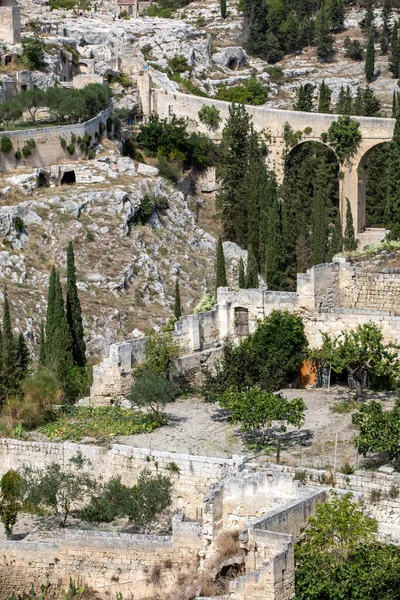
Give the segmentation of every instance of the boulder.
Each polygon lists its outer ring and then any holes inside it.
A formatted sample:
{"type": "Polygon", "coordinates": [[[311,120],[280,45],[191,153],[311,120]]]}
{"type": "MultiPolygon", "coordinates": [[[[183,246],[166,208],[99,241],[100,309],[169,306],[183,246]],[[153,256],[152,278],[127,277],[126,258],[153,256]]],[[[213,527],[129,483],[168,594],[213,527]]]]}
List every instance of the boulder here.
{"type": "Polygon", "coordinates": [[[138,166],[138,173],[142,175],[158,176],[159,172],[160,171],[156,168],[149,165],[147,165],[143,163],[139,163],[138,166]]]}

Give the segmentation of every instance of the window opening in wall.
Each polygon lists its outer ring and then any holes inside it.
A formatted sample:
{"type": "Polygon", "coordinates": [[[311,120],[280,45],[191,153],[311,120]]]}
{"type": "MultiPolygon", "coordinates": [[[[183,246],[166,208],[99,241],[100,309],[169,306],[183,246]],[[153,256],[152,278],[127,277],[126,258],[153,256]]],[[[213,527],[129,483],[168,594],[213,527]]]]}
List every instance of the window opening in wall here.
{"type": "Polygon", "coordinates": [[[238,336],[247,336],[249,333],[249,311],[245,308],[239,307],[235,309],[234,313],[235,333],[238,336]]]}

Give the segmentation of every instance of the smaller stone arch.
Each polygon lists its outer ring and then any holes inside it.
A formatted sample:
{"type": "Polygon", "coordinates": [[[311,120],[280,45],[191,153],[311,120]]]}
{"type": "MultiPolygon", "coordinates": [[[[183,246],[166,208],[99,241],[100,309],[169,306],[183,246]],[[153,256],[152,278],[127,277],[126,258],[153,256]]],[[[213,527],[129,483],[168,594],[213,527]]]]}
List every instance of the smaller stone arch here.
{"type": "Polygon", "coordinates": [[[241,337],[249,335],[249,309],[242,307],[236,307],[234,310],[234,317],[235,335],[241,337]]]}
{"type": "Polygon", "coordinates": [[[40,171],[38,175],[38,178],[37,183],[38,187],[50,187],[50,178],[49,173],[48,173],[44,171],[40,171]]]}
{"type": "Polygon", "coordinates": [[[86,74],[89,72],[89,68],[87,63],[79,61],[81,62],[78,63],[79,73],[82,74],[86,74]]]}

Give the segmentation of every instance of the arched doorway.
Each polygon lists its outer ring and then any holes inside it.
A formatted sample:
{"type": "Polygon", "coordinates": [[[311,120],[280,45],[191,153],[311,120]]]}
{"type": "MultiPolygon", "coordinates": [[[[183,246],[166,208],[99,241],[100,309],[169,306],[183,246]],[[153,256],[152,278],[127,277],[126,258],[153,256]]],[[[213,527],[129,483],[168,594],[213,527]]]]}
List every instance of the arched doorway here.
{"type": "Polygon", "coordinates": [[[339,226],[338,216],[340,211],[339,192],[339,178],[340,166],[337,158],[333,150],[321,142],[305,141],[296,145],[287,153],[284,172],[284,181],[281,190],[281,197],[290,236],[289,246],[288,250],[292,258],[288,266],[290,278],[294,280],[294,288],[297,273],[304,272],[313,265],[330,261],[334,253],[331,243],[334,229],[339,226]]]}
{"type": "Polygon", "coordinates": [[[362,225],[360,230],[367,228],[385,228],[384,215],[386,202],[387,182],[386,174],[388,165],[389,149],[389,142],[384,142],[376,145],[369,149],[360,160],[357,171],[358,173],[358,202],[359,220],[362,225]]]}

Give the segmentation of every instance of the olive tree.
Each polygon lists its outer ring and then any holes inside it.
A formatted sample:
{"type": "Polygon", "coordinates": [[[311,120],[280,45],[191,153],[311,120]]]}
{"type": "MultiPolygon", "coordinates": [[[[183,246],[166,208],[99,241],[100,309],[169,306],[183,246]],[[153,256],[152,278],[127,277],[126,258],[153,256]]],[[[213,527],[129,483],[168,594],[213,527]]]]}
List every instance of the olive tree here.
{"type": "Polygon", "coordinates": [[[374,401],[361,406],[358,412],[352,415],[352,421],[359,429],[360,434],[357,442],[360,453],[365,456],[368,452],[385,452],[388,456],[389,460],[396,460],[400,459],[400,408],[398,405],[391,411],[384,412],[381,403],[374,401]]]}
{"type": "Polygon", "coordinates": [[[391,343],[384,344],[382,331],[374,323],[370,322],[363,325],[359,325],[354,329],[345,331],[337,337],[332,337],[326,333],[322,334],[323,340],[320,356],[325,363],[330,365],[337,374],[346,371],[353,377],[356,390],[356,398],[361,399],[364,394],[363,386],[366,374],[373,374],[377,376],[384,376],[393,377],[397,374],[399,365],[398,352],[398,346],[391,343]]]}
{"type": "Polygon", "coordinates": [[[280,459],[281,435],[286,432],[289,425],[299,428],[304,422],[306,406],[301,398],[289,400],[279,393],[273,393],[263,390],[258,385],[241,392],[234,388],[228,389],[220,398],[220,405],[226,408],[230,411],[233,423],[240,423],[243,431],[252,433],[256,444],[260,431],[262,436],[262,443],[264,443],[266,435],[266,428],[271,426],[274,422],[278,422],[278,428],[276,450],[276,460],[278,464],[280,459]]]}

